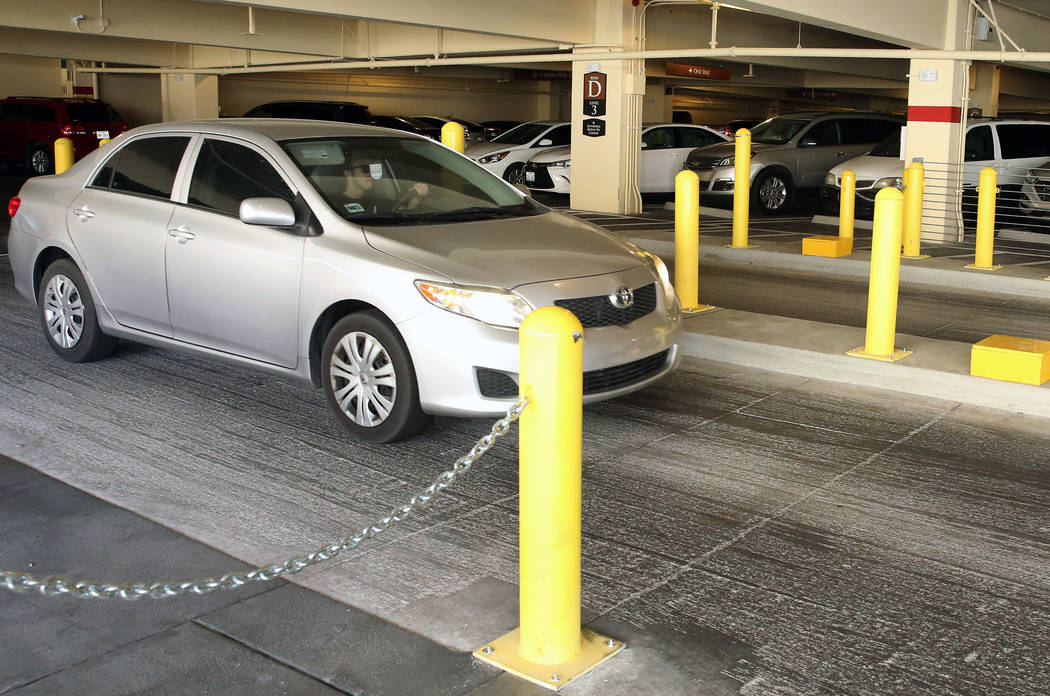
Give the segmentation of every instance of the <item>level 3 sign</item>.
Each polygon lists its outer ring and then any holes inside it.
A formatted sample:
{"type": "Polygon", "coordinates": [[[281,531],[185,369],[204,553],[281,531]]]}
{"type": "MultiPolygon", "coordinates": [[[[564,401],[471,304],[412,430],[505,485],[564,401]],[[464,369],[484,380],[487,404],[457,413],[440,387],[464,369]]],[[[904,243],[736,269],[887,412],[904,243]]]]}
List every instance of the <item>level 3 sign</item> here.
{"type": "Polygon", "coordinates": [[[583,115],[590,117],[603,116],[606,114],[606,74],[599,72],[589,72],[584,75],[584,106],[583,115]]]}

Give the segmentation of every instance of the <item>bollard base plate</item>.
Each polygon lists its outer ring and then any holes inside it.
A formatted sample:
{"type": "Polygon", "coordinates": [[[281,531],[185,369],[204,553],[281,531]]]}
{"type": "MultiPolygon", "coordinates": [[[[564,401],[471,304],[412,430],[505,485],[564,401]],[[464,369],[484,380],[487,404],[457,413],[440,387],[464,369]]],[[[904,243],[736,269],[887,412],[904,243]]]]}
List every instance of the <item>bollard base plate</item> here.
{"type": "Polygon", "coordinates": [[[980,266],[973,264],[968,264],[963,267],[967,269],[977,270],[994,271],[1002,269],[1003,267],[1002,265],[980,266]]]}
{"type": "Polygon", "coordinates": [[[862,358],[886,362],[896,362],[912,354],[913,351],[905,349],[895,349],[893,353],[888,355],[884,354],[872,354],[865,351],[865,346],[861,346],[846,352],[846,355],[854,357],[862,358]]]}
{"type": "Polygon", "coordinates": [[[802,254],[834,258],[852,255],[853,239],[836,236],[816,235],[802,239],[802,254]]]}
{"type": "Polygon", "coordinates": [[[698,314],[712,310],[717,309],[717,307],[713,305],[697,305],[699,306],[688,308],[681,308],[682,313],[686,315],[693,315],[698,314]]]}
{"type": "Polygon", "coordinates": [[[911,255],[906,255],[902,254],[901,257],[903,259],[918,260],[923,259],[930,258],[930,256],[925,254],[911,255]]]}
{"type": "Polygon", "coordinates": [[[742,246],[737,246],[731,243],[723,245],[723,248],[749,249],[757,248],[759,246],[755,244],[749,244],[742,246]]]}
{"type": "Polygon", "coordinates": [[[558,691],[591,671],[618,653],[625,647],[624,643],[596,633],[585,628],[581,629],[581,644],[580,651],[576,658],[568,662],[557,664],[541,664],[530,662],[518,653],[520,629],[516,629],[472,652],[475,658],[553,691],[558,691]]]}

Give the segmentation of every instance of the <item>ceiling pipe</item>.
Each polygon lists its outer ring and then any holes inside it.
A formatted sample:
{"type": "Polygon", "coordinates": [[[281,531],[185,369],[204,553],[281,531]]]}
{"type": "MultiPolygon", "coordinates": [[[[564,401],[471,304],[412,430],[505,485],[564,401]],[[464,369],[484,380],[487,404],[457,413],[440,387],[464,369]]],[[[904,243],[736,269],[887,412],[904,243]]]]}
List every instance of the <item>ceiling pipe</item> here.
{"type": "Polygon", "coordinates": [[[682,49],[610,52],[605,54],[542,54],[474,56],[443,58],[421,58],[378,60],[333,61],[265,66],[214,68],[81,68],[79,72],[96,73],[209,74],[230,75],[274,72],[420,67],[569,62],[590,62],[599,58],[606,61],[631,60],[668,60],[688,58],[808,58],[848,59],[853,58],[912,60],[962,60],[994,62],[1050,63],[1050,52],[1023,51],[995,51],[912,49],[771,48],[740,47],[712,49],[682,49]]]}

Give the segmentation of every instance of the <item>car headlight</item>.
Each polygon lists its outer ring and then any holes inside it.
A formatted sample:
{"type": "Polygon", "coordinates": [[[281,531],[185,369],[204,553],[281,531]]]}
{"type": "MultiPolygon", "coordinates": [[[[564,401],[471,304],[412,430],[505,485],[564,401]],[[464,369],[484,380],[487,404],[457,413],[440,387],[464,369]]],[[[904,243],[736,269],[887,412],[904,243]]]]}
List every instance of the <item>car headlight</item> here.
{"type": "Polygon", "coordinates": [[[672,299],[677,297],[675,289],[671,282],[667,268],[664,262],[659,257],[652,253],[644,250],[639,249],[637,253],[641,256],[649,260],[653,265],[656,272],[660,279],[664,294],[669,304],[672,299]]]}
{"type": "Polygon", "coordinates": [[[825,178],[824,184],[828,186],[833,186],[837,185],[837,179],[835,174],[829,172],[825,178]]]}
{"type": "Polygon", "coordinates": [[[903,188],[902,177],[887,177],[876,180],[872,187],[874,189],[881,189],[889,187],[894,187],[899,189],[903,188]]]}
{"type": "Polygon", "coordinates": [[[722,167],[733,166],[735,162],[735,156],[729,156],[719,160],[715,167],[722,167]]]}
{"type": "Polygon", "coordinates": [[[527,302],[515,293],[499,289],[456,285],[417,280],[414,285],[424,298],[436,307],[495,326],[518,328],[532,308],[527,302]]]}
{"type": "Polygon", "coordinates": [[[500,161],[506,157],[509,153],[509,151],[503,151],[505,152],[496,153],[480,157],[478,161],[483,164],[494,163],[500,161]]]}
{"type": "Polygon", "coordinates": [[[566,159],[560,160],[549,163],[549,167],[571,167],[571,158],[566,159]]]}

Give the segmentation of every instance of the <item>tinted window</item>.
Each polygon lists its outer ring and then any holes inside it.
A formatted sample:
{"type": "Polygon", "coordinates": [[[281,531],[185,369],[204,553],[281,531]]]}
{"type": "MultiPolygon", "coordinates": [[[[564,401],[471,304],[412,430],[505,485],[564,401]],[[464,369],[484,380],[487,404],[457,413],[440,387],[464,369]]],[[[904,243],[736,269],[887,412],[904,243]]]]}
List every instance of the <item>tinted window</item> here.
{"type": "Polygon", "coordinates": [[[201,147],[191,179],[188,203],[238,217],[241,201],[247,198],[262,197],[274,197],[283,199],[291,204],[294,200],[294,195],[274,168],[261,154],[244,146],[220,140],[206,140],[201,147]]]}
{"type": "Polygon", "coordinates": [[[680,128],[676,129],[677,141],[676,147],[685,147],[694,148],[725,141],[723,139],[705,130],[698,128],[680,128]]]}
{"type": "Polygon", "coordinates": [[[991,130],[990,126],[985,125],[970,129],[966,134],[965,147],[965,161],[975,161],[990,160],[994,159],[994,150],[991,130]]]}
{"type": "Polygon", "coordinates": [[[108,104],[96,103],[67,103],[66,107],[70,116],[74,121],[89,122],[106,122],[119,121],[120,117],[108,104]]]}
{"type": "Polygon", "coordinates": [[[273,114],[271,105],[263,105],[254,108],[245,114],[245,117],[254,118],[265,118],[272,117],[273,114]]]}
{"type": "Polygon", "coordinates": [[[898,159],[902,159],[901,146],[901,129],[897,126],[896,132],[891,134],[872,149],[869,155],[880,157],[888,157],[898,159]]]}
{"type": "Polygon", "coordinates": [[[1008,159],[1050,156],[1050,125],[1036,124],[997,124],[997,129],[1002,157],[1008,159]]]}
{"type": "Polygon", "coordinates": [[[641,137],[644,149],[650,150],[671,148],[675,146],[673,129],[665,127],[663,128],[654,128],[643,133],[641,137]]]}
{"type": "Polygon", "coordinates": [[[50,122],[58,120],[54,111],[50,106],[35,104],[33,105],[27,105],[28,116],[27,120],[39,122],[50,122]]]}
{"type": "Polygon", "coordinates": [[[175,177],[189,138],[185,137],[158,137],[140,139],[130,143],[110,158],[91,184],[95,186],[109,187],[115,190],[162,198],[170,198],[175,177]]]}
{"type": "Polygon", "coordinates": [[[344,121],[352,123],[368,124],[372,118],[368,108],[357,104],[347,104],[341,106],[338,110],[337,118],[344,121]]]}
{"type": "Polygon", "coordinates": [[[336,120],[335,108],[331,105],[327,104],[295,103],[286,103],[273,105],[273,116],[279,118],[289,118],[323,120],[336,120]]]}
{"type": "Polygon", "coordinates": [[[555,128],[543,136],[543,139],[551,139],[554,146],[562,146],[570,144],[571,134],[571,125],[563,125],[555,128]]]}
{"type": "Polygon", "coordinates": [[[494,138],[491,142],[510,145],[519,145],[530,143],[548,129],[548,125],[530,123],[526,123],[518,126],[494,138]]]}
{"type": "Polygon", "coordinates": [[[842,144],[841,136],[839,128],[840,119],[833,119],[816,124],[806,133],[802,137],[801,142],[815,142],[817,146],[833,146],[842,144]]]}
{"type": "Polygon", "coordinates": [[[842,140],[843,144],[850,145],[877,143],[885,139],[898,125],[892,122],[878,119],[856,118],[854,119],[844,119],[839,121],[842,140]]]}

